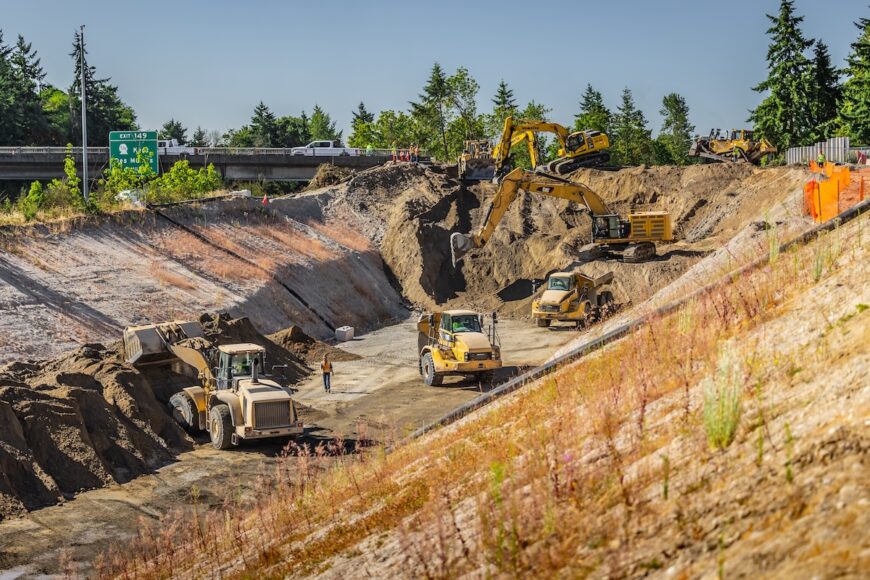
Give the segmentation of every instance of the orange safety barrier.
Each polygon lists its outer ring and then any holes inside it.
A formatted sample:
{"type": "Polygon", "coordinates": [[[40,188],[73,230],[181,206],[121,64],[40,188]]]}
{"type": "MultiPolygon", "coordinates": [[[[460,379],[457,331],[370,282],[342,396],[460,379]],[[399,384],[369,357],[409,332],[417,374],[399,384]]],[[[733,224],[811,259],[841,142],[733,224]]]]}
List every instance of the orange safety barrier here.
{"type": "Polygon", "coordinates": [[[825,222],[839,214],[839,204],[840,184],[839,179],[831,179],[819,183],[819,190],[818,201],[819,205],[817,222],[825,222]]]}
{"type": "Polygon", "coordinates": [[[818,210],[819,204],[817,203],[819,192],[819,183],[816,181],[808,181],[804,187],[804,206],[805,214],[811,216],[815,221],[819,221],[819,215],[818,210]]]}

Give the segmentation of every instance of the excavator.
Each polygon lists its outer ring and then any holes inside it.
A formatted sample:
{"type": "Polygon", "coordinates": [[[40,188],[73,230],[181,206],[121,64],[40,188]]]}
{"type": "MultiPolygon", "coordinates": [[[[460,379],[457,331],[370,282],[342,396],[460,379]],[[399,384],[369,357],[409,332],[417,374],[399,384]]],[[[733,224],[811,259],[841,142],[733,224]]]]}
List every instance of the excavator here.
{"type": "Polygon", "coordinates": [[[450,238],[453,266],[472,249],[484,247],[520,190],[569,200],[583,205],[590,212],[592,219],[592,245],[590,254],[594,255],[602,250],[610,254],[620,254],[624,262],[641,262],[653,257],[656,252],[655,242],[673,241],[672,219],[667,211],[631,212],[626,219],[613,212],[595,192],[585,185],[573,182],[555,175],[528,171],[518,167],[503,178],[478,230],[471,234],[453,233],[450,238]]]}
{"type": "Polygon", "coordinates": [[[537,133],[554,133],[559,143],[558,158],[548,163],[546,167],[547,171],[562,175],[569,173],[581,167],[592,167],[602,165],[610,160],[608,137],[599,131],[588,130],[573,132],[560,124],[534,120],[519,120],[515,122],[511,115],[505,119],[500,142],[491,150],[479,146],[480,141],[467,141],[465,151],[459,161],[459,176],[466,181],[487,180],[502,176],[511,170],[509,155],[512,147],[526,142],[532,167],[536,169],[541,158],[535,137],[537,133]]]}
{"type": "Polygon", "coordinates": [[[698,157],[726,163],[737,162],[746,162],[759,164],[764,156],[775,154],[777,150],[767,139],[755,140],[753,131],[732,129],[730,134],[726,131],[723,135],[720,129],[713,129],[707,137],[696,136],[688,152],[689,157],[698,157]]]}
{"type": "MultiPolygon", "coordinates": [[[[123,339],[126,362],[138,366],[183,364],[196,372],[199,385],[188,387],[173,395],[169,401],[169,409],[175,420],[192,435],[207,430],[214,448],[221,450],[227,449],[243,440],[249,440],[302,435],[303,429],[289,387],[280,385],[265,373],[265,347],[256,344],[244,343],[215,346],[206,339],[201,324],[193,321],[174,321],[165,323],[128,327],[124,330],[123,339]]],[[[281,365],[274,365],[271,371],[287,368],[281,365]]]]}

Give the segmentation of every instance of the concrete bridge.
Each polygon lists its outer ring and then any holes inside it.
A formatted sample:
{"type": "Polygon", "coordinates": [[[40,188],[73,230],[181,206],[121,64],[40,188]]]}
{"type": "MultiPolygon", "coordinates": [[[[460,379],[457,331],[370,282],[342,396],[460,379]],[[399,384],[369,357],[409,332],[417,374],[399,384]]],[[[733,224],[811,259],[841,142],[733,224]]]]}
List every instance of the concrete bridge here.
{"type": "MultiPolygon", "coordinates": [[[[197,168],[213,164],[216,170],[227,180],[250,181],[307,181],[313,178],[320,164],[331,163],[337,166],[361,170],[383,164],[390,159],[387,151],[379,150],[370,155],[317,156],[305,155],[292,155],[290,149],[240,148],[202,148],[185,147],[160,149],[158,156],[161,173],[169,170],[174,163],[180,160],[188,160],[191,166],[197,168]]],[[[66,147],[0,147],[0,181],[21,181],[44,180],[64,177],[63,165],[66,154],[66,147]]],[[[88,147],[89,178],[97,178],[108,165],[108,147],[88,147]]],[[[80,172],[82,167],[82,148],[73,148],[72,154],[80,172]]]]}

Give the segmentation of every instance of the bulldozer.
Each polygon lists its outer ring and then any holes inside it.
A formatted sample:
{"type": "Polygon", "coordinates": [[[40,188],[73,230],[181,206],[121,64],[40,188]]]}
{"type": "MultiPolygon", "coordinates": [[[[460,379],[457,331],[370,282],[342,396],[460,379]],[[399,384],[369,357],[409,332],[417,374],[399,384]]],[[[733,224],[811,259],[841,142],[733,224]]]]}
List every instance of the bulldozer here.
{"type": "Polygon", "coordinates": [[[468,310],[448,310],[443,312],[421,313],[417,323],[418,337],[419,371],[425,384],[429,386],[437,386],[442,384],[444,377],[449,376],[477,377],[481,382],[491,382],[495,370],[502,367],[501,354],[497,331],[498,318],[496,313],[492,313],[490,326],[484,327],[484,315],[468,310]]]}
{"type": "MultiPolygon", "coordinates": [[[[243,441],[301,435],[304,429],[297,412],[289,387],[281,385],[265,373],[265,348],[259,345],[246,343],[215,346],[206,339],[201,324],[190,321],[174,321],[166,323],[127,327],[123,333],[125,361],[136,366],[159,365],[177,365],[180,372],[195,371],[199,385],[186,388],[170,397],[169,406],[173,418],[188,432],[193,435],[206,430],[215,449],[224,450],[243,441]]],[[[271,368],[272,374],[287,367],[276,365],[271,368]]]]}
{"type": "Polygon", "coordinates": [[[673,232],[671,216],[667,211],[654,211],[632,212],[625,218],[612,211],[598,195],[588,187],[551,174],[532,172],[517,168],[503,178],[478,230],[473,234],[453,233],[450,238],[451,254],[454,267],[460,259],[473,249],[482,247],[486,244],[520,190],[569,200],[583,205],[592,216],[592,243],[581,251],[589,259],[594,259],[604,254],[619,255],[624,262],[641,262],[656,256],[656,243],[673,241],[673,232]]]}
{"type": "MultiPolygon", "coordinates": [[[[469,171],[472,165],[460,157],[459,172],[460,178],[469,181],[476,180],[481,181],[499,178],[511,170],[510,163],[510,152],[514,146],[525,143],[528,148],[532,168],[538,168],[542,155],[538,149],[536,135],[540,133],[553,133],[559,143],[558,157],[545,166],[546,171],[561,175],[569,173],[581,167],[593,167],[605,164],[610,160],[608,136],[599,131],[587,130],[572,132],[561,124],[534,120],[519,120],[515,122],[511,115],[505,119],[501,137],[496,146],[479,157],[474,166],[474,172],[469,171]]],[[[480,143],[482,142],[466,142],[466,152],[470,143],[480,143]]]]}
{"type": "Polygon", "coordinates": [[[555,272],[550,274],[541,292],[532,300],[532,315],[538,327],[548,328],[554,322],[570,322],[576,325],[578,329],[586,325],[592,318],[606,313],[613,305],[613,292],[602,289],[613,281],[613,273],[609,272],[597,278],[593,278],[578,271],[569,272],[555,272]]]}
{"type": "Polygon", "coordinates": [[[696,136],[688,152],[689,157],[698,157],[726,163],[735,163],[746,162],[758,165],[765,156],[774,154],[778,151],[767,139],[755,140],[752,130],[744,130],[732,129],[730,134],[726,131],[723,135],[720,129],[713,129],[707,137],[696,136]]]}
{"type": "Polygon", "coordinates": [[[460,178],[467,181],[482,181],[492,179],[492,171],[493,163],[491,143],[487,140],[466,140],[464,144],[463,152],[459,157],[457,162],[459,175],[460,178]]]}

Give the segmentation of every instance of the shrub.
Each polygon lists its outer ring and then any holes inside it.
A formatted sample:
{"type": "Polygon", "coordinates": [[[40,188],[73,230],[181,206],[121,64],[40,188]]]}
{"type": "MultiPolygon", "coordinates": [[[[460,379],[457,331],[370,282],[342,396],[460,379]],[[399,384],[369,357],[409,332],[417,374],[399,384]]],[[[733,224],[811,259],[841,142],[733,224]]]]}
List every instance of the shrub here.
{"type": "Polygon", "coordinates": [[[43,205],[45,200],[45,196],[42,184],[38,181],[33,181],[28,192],[28,193],[19,199],[18,206],[19,210],[27,221],[34,219],[37,213],[43,205]]]}
{"type": "Polygon", "coordinates": [[[741,387],[743,380],[743,370],[736,354],[730,349],[725,349],[720,354],[715,375],[702,381],[704,403],[703,416],[707,439],[712,449],[725,449],[733,442],[741,416],[741,387]]]}
{"type": "Polygon", "coordinates": [[[198,170],[192,169],[186,159],[175,163],[170,170],[151,182],[149,190],[149,200],[159,203],[198,197],[205,193],[213,191],[222,186],[222,178],[212,164],[198,170]]]}

